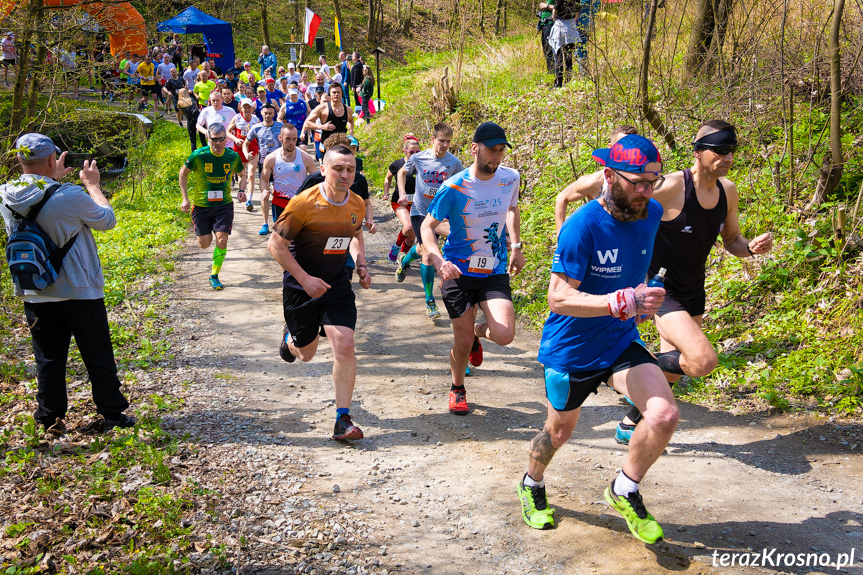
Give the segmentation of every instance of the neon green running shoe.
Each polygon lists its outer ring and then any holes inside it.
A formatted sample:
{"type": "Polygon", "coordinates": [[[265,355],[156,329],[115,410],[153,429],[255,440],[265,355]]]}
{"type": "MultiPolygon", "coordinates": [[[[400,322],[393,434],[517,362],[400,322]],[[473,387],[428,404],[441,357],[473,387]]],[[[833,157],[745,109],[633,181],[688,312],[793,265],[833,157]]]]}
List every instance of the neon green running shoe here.
{"type": "Polygon", "coordinates": [[[605,500],[623,516],[632,534],[639,540],[650,545],[663,539],[663,531],[661,527],[652,515],[648,513],[643,503],[640,493],[636,491],[625,497],[618,496],[613,491],[613,481],[611,486],[607,487],[604,493],[605,500]]]}
{"type": "Polygon", "coordinates": [[[522,513],[523,519],[527,525],[535,529],[546,530],[554,527],[554,521],[553,516],[555,509],[548,506],[545,487],[533,486],[535,487],[525,487],[523,477],[517,487],[517,494],[521,503],[522,513]]]}

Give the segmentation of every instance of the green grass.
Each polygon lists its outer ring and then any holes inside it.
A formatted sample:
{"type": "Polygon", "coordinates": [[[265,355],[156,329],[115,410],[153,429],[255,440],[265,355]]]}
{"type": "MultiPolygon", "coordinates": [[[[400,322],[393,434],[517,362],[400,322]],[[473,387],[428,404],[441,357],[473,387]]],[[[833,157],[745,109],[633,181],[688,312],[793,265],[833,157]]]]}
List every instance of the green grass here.
{"type": "MultiPolygon", "coordinates": [[[[853,253],[838,254],[831,244],[830,203],[823,214],[803,223],[776,192],[771,168],[781,157],[781,119],[760,116],[755,123],[744,109],[728,118],[738,125],[742,145],[729,178],[738,183],[741,199],[739,210],[742,234],[750,238],[770,229],[776,238],[776,247],[770,256],[741,261],[715,248],[708,261],[708,311],[704,331],[720,352],[720,367],[710,376],[682,384],[680,394],[687,399],[718,402],[730,407],[743,397],[780,409],[813,409],[827,413],[858,416],[863,414],[863,315],[854,295],[862,287],[860,259],[853,253]]],[[[520,202],[527,266],[512,283],[519,319],[538,331],[549,313],[546,298],[550,263],[556,244],[553,216],[555,195],[576,176],[596,169],[589,153],[604,144],[613,126],[638,120],[630,116],[633,86],[613,84],[606,76],[601,100],[595,100],[595,85],[578,79],[560,90],[552,91],[533,35],[469,47],[464,56],[459,107],[447,120],[455,127],[454,152],[469,166],[468,142],[477,123],[491,119],[503,125],[514,148],[504,163],[519,167],[523,180],[520,202]],[[519,61],[518,75],[510,63],[519,61]]],[[[369,127],[363,127],[358,136],[364,148],[367,178],[380,189],[389,163],[400,156],[403,133],[413,131],[425,146],[435,120],[429,103],[431,84],[447,65],[455,78],[456,54],[439,52],[432,54],[411,54],[406,65],[386,68],[382,92],[389,105],[369,127]]],[[[863,178],[863,151],[852,143],[863,124],[863,100],[848,99],[843,124],[847,158],[845,173],[832,201],[853,203],[863,178]]],[[[820,134],[828,119],[823,109],[798,104],[795,138],[800,149],[810,133],[820,134]]],[[[721,109],[728,94],[698,86],[675,86],[674,100],[698,101],[703,110],[721,109]]],[[[678,110],[659,93],[654,103],[670,115],[679,141],[698,128],[698,119],[682,108],[678,110]]],[[[818,173],[814,162],[796,174],[798,205],[812,194],[818,173]]],[[[665,173],[691,166],[691,152],[683,147],[674,152],[662,146],[665,173]]],[[[655,329],[646,324],[643,337],[658,347],[655,329]]],[[[779,173],[787,183],[787,158],[779,173]]],[[[656,140],[648,125],[639,128],[656,140]]]]}

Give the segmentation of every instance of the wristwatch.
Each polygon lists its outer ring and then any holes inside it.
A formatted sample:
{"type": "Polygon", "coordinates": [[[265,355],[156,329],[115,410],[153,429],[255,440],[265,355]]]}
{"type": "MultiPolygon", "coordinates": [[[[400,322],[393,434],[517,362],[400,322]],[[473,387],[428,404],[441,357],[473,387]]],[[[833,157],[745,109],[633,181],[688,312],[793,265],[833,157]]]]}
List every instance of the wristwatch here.
{"type": "Polygon", "coordinates": [[[522,242],[516,242],[518,243],[511,244],[510,248],[513,249],[521,249],[522,247],[522,242]]]}

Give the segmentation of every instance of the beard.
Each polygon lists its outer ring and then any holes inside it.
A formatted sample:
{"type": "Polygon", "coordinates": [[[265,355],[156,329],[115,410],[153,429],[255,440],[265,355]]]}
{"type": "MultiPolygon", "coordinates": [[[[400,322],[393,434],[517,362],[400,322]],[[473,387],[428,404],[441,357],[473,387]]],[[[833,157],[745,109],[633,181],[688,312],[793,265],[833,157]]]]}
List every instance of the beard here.
{"type": "Polygon", "coordinates": [[[630,201],[620,182],[616,179],[611,185],[609,191],[604,196],[613,216],[624,222],[631,222],[646,218],[648,214],[648,205],[649,199],[645,198],[634,202],[630,201]]]}

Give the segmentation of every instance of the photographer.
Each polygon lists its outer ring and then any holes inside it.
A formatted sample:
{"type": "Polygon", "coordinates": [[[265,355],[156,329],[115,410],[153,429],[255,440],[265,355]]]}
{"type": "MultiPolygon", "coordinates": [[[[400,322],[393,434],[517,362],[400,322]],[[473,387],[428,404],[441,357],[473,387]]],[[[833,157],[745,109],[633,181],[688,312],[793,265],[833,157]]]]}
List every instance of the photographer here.
{"type": "MultiPolygon", "coordinates": [[[[46,202],[36,218],[36,223],[58,247],[75,238],[64,259],[56,281],[40,291],[15,289],[15,294],[23,297],[25,313],[31,333],[37,373],[38,389],[36,398],[38,406],[33,418],[49,431],[58,434],[65,432],[63,422],[68,406],[66,391],[66,364],[71,337],[74,336],[92,384],[93,401],[104,420],[100,425],[103,432],[118,427],[127,428],[135,425],[136,419],[122,412],[130,406],[121,392],[112,346],[103,292],[104,280],[92,230],[106,231],[116,225],[115,213],[99,187],[100,175],[95,161],[84,161],[79,176],[87,191],[80,186],[68,183],[60,185],[46,202]]],[[[17,229],[19,223],[53,186],[73,170],[65,167],[66,151],[56,157],[60,151],[47,136],[28,132],[16,141],[17,157],[22,173],[20,177],[0,186],[1,211],[8,235],[17,229]]]]}

